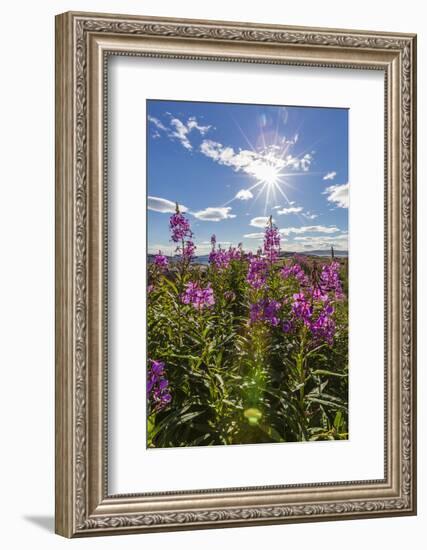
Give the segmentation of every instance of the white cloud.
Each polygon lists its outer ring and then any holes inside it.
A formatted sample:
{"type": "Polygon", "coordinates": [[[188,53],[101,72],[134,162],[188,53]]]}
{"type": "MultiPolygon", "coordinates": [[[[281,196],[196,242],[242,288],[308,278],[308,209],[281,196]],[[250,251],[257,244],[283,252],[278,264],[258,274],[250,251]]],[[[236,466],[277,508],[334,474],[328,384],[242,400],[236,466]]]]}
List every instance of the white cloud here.
{"type": "Polygon", "coordinates": [[[301,158],[293,156],[289,154],[285,156],[279,146],[269,146],[259,151],[245,150],[240,149],[236,151],[231,147],[225,146],[218,142],[206,139],[201,143],[200,150],[203,154],[219,164],[230,167],[237,172],[241,171],[253,177],[259,181],[265,181],[267,177],[270,178],[277,174],[283,169],[288,168],[296,170],[308,171],[312,160],[312,155],[308,152],[301,158]]]}
{"type": "MultiPolygon", "coordinates": [[[[149,210],[164,213],[174,213],[176,210],[176,203],[167,199],[152,196],[148,196],[147,206],[149,210]]],[[[189,209],[182,205],[178,205],[181,212],[185,212],[189,209]]]]}
{"type": "Polygon", "coordinates": [[[267,225],[269,221],[269,217],[267,216],[259,216],[261,217],[256,217],[251,219],[250,224],[251,226],[261,228],[265,228],[267,225]]]}
{"type": "Polygon", "coordinates": [[[263,232],[259,232],[257,233],[251,233],[243,235],[244,238],[251,239],[262,239],[264,238],[264,234],[263,232]]]}
{"type": "Polygon", "coordinates": [[[154,124],[157,128],[163,131],[167,132],[167,129],[163,123],[158,119],[149,115],[148,118],[148,120],[154,124]]]}
{"type": "Polygon", "coordinates": [[[327,187],[323,194],[328,194],[327,200],[334,203],[339,207],[344,208],[349,208],[349,183],[341,185],[334,185],[327,187]]]}
{"type": "Polygon", "coordinates": [[[196,212],[191,213],[198,219],[205,221],[211,221],[218,222],[226,219],[235,218],[236,216],[230,213],[231,211],[231,207],[208,207],[203,210],[196,212]]]}
{"type": "Polygon", "coordinates": [[[290,214],[294,213],[298,213],[302,212],[303,208],[301,207],[296,207],[292,206],[287,208],[285,207],[277,211],[277,214],[282,215],[290,214]]]}
{"type": "MultiPolygon", "coordinates": [[[[218,239],[216,242],[217,245],[223,247],[228,247],[233,246],[233,243],[230,241],[222,241],[218,239]]],[[[212,245],[211,241],[202,241],[200,244],[200,246],[206,246],[210,248],[212,247],[212,245]]]]}
{"type": "Polygon", "coordinates": [[[330,172],[328,172],[323,178],[323,180],[332,180],[336,177],[337,173],[338,172],[332,171],[330,172]]]}
{"type": "Polygon", "coordinates": [[[163,254],[168,256],[172,256],[175,254],[176,248],[176,244],[154,244],[148,246],[148,253],[151,254],[157,254],[159,251],[163,254]]]}
{"type": "Polygon", "coordinates": [[[339,232],[340,230],[335,226],[328,226],[316,225],[314,226],[290,227],[279,229],[280,233],[284,235],[296,234],[309,233],[323,233],[327,234],[339,232]]]}
{"type": "Polygon", "coordinates": [[[187,122],[183,122],[179,118],[171,116],[168,112],[171,117],[170,126],[167,126],[156,117],[148,116],[148,120],[155,125],[157,129],[162,131],[171,139],[176,139],[188,150],[192,150],[193,148],[188,136],[192,130],[197,130],[203,137],[211,127],[210,125],[201,126],[194,115],[188,118],[187,122]]]}
{"type": "MultiPolygon", "coordinates": [[[[309,236],[298,236],[294,237],[295,242],[296,241],[301,241],[310,242],[314,240],[320,240],[324,241],[326,238],[323,236],[315,236],[317,237],[309,236]]],[[[348,241],[348,233],[342,233],[328,238],[328,242],[332,241],[331,240],[335,242],[340,241],[348,241]]]]}
{"type": "Polygon", "coordinates": [[[318,217],[318,214],[315,214],[309,211],[307,211],[302,214],[306,219],[314,219],[318,217]]]}
{"type": "Polygon", "coordinates": [[[249,199],[253,198],[253,196],[252,192],[248,189],[242,189],[240,190],[239,190],[235,197],[236,199],[245,200],[249,200],[249,199]]]}
{"type": "Polygon", "coordinates": [[[288,243],[287,248],[288,251],[303,252],[309,252],[315,250],[324,250],[329,251],[332,245],[336,251],[348,251],[348,233],[343,233],[338,235],[324,236],[325,235],[309,236],[298,236],[293,239],[293,241],[288,243]]]}
{"type": "Polygon", "coordinates": [[[189,132],[189,128],[180,120],[177,118],[171,118],[171,125],[176,129],[172,132],[171,136],[177,138],[186,149],[191,150],[192,146],[187,136],[189,132]]]}
{"type": "Polygon", "coordinates": [[[193,128],[194,129],[198,130],[203,137],[207,132],[208,132],[211,127],[211,125],[207,125],[203,126],[198,123],[196,117],[193,116],[188,119],[187,123],[187,127],[190,132],[193,128]]]}

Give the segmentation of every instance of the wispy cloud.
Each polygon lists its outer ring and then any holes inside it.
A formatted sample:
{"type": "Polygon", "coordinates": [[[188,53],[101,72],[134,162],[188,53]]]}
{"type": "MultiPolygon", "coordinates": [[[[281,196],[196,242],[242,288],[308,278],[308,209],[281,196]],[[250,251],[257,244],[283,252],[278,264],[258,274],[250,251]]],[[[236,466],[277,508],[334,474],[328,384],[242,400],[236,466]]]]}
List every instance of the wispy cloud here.
{"type": "Polygon", "coordinates": [[[252,192],[248,189],[242,189],[240,190],[239,190],[235,197],[236,199],[245,200],[249,200],[249,199],[253,198],[253,196],[252,192]]]}
{"type": "Polygon", "coordinates": [[[285,207],[279,210],[277,210],[277,214],[280,215],[284,215],[296,213],[299,213],[303,211],[303,208],[299,206],[293,206],[289,207],[285,207]]]}
{"type": "Polygon", "coordinates": [[[186,122],[183,121],[176,117],[171,117],[170,123],[169,127],[157,118],[152,116],[148,116],[148,120],[159,130],[163,131],[169,138],[179,141],[182,145],[182,146],[188,150],[192,150],[193,146],[190,141],[189,134],[194,130],[198,131],[203,136],[208,132],[211,127],[210,125],[201,125],[194,116],[189,117],[186,122]]]}
{"type": "Polygon", "coordinates": [[[313,213],[309,211],[307,211],[302,214],[306,219],[314,219],[318,217],[318,214],[313,213]]]}
{"type": "Polygon", "coordinates": [[[336,204],[340,208],[349,208],[349,183],[341,185],[334,185],[327,187],[323,194],[328,195],[327,200],[331,202],[336,204]]]}
{"type": "Polygon", "coordinates": [[[323,180],[332,180],[336,177],[337,173],[338,172],[332,171],[324,175],[323,180]]]}
{"type": "Polygon", "coordinates": [[[158,118],[148,115],[148,120],[152,123],[159,129],[165,132],[169,131],[168,130],[166,127],[158,118]]]}
{"type": "Polygon", "coordinates": [[[218,222],[227,219],[233,218],[237,217],[233,214],[231,214],[231,207],[208,207],[204,209],[197,212],[191,212],[197,219],[205,221],[209,221],[218,222]]]}
{"type": "Polygon", "coordinates": [[[283,150],[280,146],[274,145],[269,146],[259,151],[255,151],[243,149],[236,151],[233,148],[212,140],[206,139],[201,143],[200,150],[204,155],[221,165],[230,167],[237,172],[241,171],[253,177],[259,181],[263,181],[266,175],[266,171],[278,171],[288,168],[294,170],[301,170],[305,172],[309,170],[312,160],[312,156],[309,152],[300,157],[293,156],[290,154],[284,154],[283,150]]]}
{"type": "Polygon", "coordinates": [[[258,232],[256,233],[251,233],[243,235],[244,238],[251,239],[263,239],[264,235],[264,233],[262,232],[258,232]]]}
{"type": "Polygon", "coordinates": [[[259,216],[261,217],[256,217],[251,219],[250,224],[251,226],[261,228],[265,228],[267,225],[269,221],[269,217],[267,216],[259,216]]]}
{"type": "MultiPolygon", "coordinates": [[[[293,240],[298,241],[310,242],[316,239],[319,240],[325,240],[325,236],[315,236],[317,237],[309,236],[297,236],[293,238],[295,239],[293,240]]],[[[343,241],[347,242],[348,240],[348,233],[344,232],[337,235],[333,235],[333,236],[328,238],[328,242],[335,241],[333,242],[343,241]]]]}
{"type": "MultiPolygon", "coordinates": [[[[167,199],[153,196],[148,196],[147,205],[148,209],[154,211],[162,213],[174,213],[176,209],[176,203],[167,199]]],[[[179,205],[180,212],[185,212],[189,209],[183,205],[179,205]]]]}
{"type": "Polygon", "coordinates": [[[340,230],[335,226],[312,225],[314,226],[291,227],[283,228],[279,230],[282,235],[298,234],[305,233],[323,233],[327,234],[339,232],[340,230]]]}
{"type": "Polygon", "coordinates": [[[323,236],[325,235],[309,236],[296,236],[292,242],[288,244],[288,249],[295,251],[309,252],[311,250],[329,250],[332,245],[336,251],[348,251],[348,233],[342,233],[337,235],[323,236]]]}

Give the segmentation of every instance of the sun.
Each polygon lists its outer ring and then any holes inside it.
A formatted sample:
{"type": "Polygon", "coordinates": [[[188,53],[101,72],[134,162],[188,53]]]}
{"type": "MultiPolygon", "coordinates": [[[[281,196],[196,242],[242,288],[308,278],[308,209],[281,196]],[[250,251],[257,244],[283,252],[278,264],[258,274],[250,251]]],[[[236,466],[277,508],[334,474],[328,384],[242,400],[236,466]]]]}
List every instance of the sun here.
{"type": "Polygon", "coordinates": [[[259,183],[266,184],[273,187],[279,182],[280,176],[280,169],[276,166],[272,164],[267,163],[263,163],[256,167],[256,170],[254,170],[254,175],[256,179],[257,179],[259,183]]]}

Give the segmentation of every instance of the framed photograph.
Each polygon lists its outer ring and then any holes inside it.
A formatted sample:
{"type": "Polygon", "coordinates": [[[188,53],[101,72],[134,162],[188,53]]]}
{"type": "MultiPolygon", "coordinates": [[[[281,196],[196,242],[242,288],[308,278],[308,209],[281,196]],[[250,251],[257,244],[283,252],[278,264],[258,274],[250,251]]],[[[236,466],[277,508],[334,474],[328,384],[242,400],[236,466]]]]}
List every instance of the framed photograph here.
{"type": "Polygon", "coordinates": [[[416,35],[68,12],[56,17],[56,533],[68,537],[406,515],[416,514],[415,329],[416,314],[415,209],[416,35]]]}

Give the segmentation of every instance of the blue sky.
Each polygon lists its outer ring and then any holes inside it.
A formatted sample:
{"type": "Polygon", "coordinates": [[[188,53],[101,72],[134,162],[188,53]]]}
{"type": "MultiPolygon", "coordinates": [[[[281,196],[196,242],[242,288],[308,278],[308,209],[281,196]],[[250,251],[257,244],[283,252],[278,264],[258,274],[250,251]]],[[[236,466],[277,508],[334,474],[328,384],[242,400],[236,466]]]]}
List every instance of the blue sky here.
{"type": "Polygon", "coordinates": [[[160,249],[163,253],[172,254],[175,249],[169,238],[168,221],[177,200],[190,219],[198,255],[209,253],[212,233],[224,247],[242,242],[245,250],[256,250],[262,242],[262,235],[268,216],[272,216],[281,233],[281,248],[286,251],[308,252],[333,246],[338,250],[348,250],[348,110],[342,109],[149,100],[147,104],[147,124],[148,250],[153,253],[160,249]]]}

